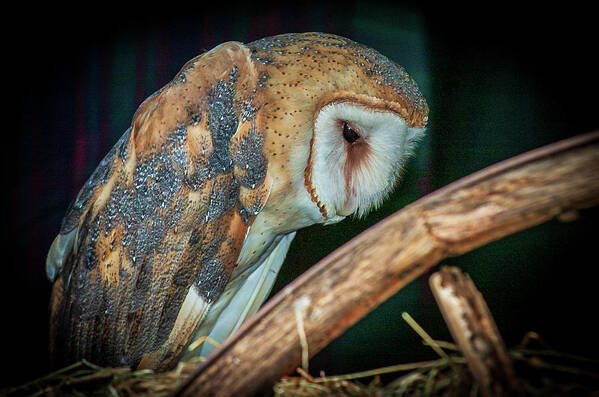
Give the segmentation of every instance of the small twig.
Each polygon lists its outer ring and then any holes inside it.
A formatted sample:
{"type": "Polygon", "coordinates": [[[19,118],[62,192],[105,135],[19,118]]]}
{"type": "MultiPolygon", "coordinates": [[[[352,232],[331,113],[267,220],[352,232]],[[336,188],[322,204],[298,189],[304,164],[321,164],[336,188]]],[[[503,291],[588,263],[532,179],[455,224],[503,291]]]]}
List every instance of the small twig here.
{"type": "Polygon", "coordinates": [[[117,391],[112,385],[108,385],[108,389],[111,395],[111,396],[115,397],[119,397],[119,393],[117,391]]]}
{"type": "Polygon", "coordinates": [[[599,373],[585,370],[579,368],[568,366],[556,364],[552,364],[545,361],[537,357],[533,357],[525,361],[530,365],[535,368],[551,370],[553,371],[566,373],[574,375],[589,377],[595,379],[599,379],[599,373]]]}
{"type": "MultiPolygon", "coordinates": [[[[42,389],[30,395],[32,396],[29,397],[34,397],[41,396],[46,394],[51,393],[52,389],[51,387],[47,387],[42,389]]],[[[9,391],[9,395],[10,394],[13,392],[9,391]]]]}
{"type": "Polygon", "coordinates": [[[526,356],[542,356],[555,358],[568,360],[577,361],[581,363],[592,365],[599,365],[599,360],[585,357],[582,357],[578,355],[550,350],[541,350],[529,349],[518,348],[510,350],[510,356],[515,359],[522,360],[527,360],[526,356]]]}
{"type": "Polygon", "coordinates": [[[312,382],[316,382],[316,379],[305,370],[302,368],[298,367],[296,371],[303,377],[307,379],[308,381],[312,382]]]}
{"type": "Polygon", "coordinates": [[[96,365],[85,359],[82,359],[81,362],[87,366],[95,370],[99,371],[106,370],[106,368],[96,365]]]}
{"type": "Polygon", "coordinates": [[[540,336],[537,332],[532,331],[528,331],[524,336],[521,341],[519,347],[523,349],[528,347],[531,341],[533,340],[535,341],[545,348],[550,349],[550,347],[540,336]]]}
{"type": "Polygon", "coordinates": [[[9,389],[8,392],[10,394],[20,390],[24,390],[37,384],[40,384],[48,380],[52,379],[57,378],[61,375],[79,367],[84,364],[80,361],[60,369],[42,377],[38,378],[19,386],[9,389]]]}
{"type": "Polygon", "coordinates": [[[371,370],[363,371],[349,374],[316,378],[313,380],[320,383],[325,382],[332,382],[344,380],[349,380],[370,377],[390,373],[436,368],[442,368],[448,366],[452,362],[465,364],[466,363],[465,359],[458,357],[448,358],[442,358],[435,360],[412,363],[394,365],[371,370]]]}
{"type": "Polygon", "coordinates": [[[105,371],[99,371],[83,376],[78,377],[74,376],[66,380],[65,384],[70,386],[87,383],[100,380],[108,379],[114,376],[114,372],[103,370],[105,371]]]}
{"type": "Polygon", "coordinates": [[[397,390],[396,394],[400,394],[404,392],[409,386],[418,381],[421,381],[425,379],[423,373],[426,370],[414,370],[394,380],[385,387],[389,390],[397,390]]]}
{"type": "Polygon", "coordinates": [[[450,358],[441,348],[436,342],[407,312],[402,313],[402,317],[410,326],[423,340],[425,344],[429,346],[441,357],[449,361],[451,360],[450,358]]]}
{"type": "Polygon", "coordinates": [[[519,394],[521,390],[520,384],[515,375],[514,369],[500,334],[490,311],[483,297],[470,278],[455,267],[442,267],[440,271],[433,274],[429,280],[429,284],[449,329],[453,337],[468,362],[469,367],[484,396],[506,396],[519,394]]]}
{"type": "Polygon", "coordinates": [[[310,299],[304,296],[296,301],[294,304],[295,317],[296,317],[297,330],[302,351],[301,357],[302,367],[308,373],[309,363],[309,348],[306,333],[304,327],[304,319],[307,310],[310,303],[310,299]]]}
{"type": "MultiPolygon", "coordinates": [[[[444,341],[440,340],[434,340],[434,343],[440,347],[441,349],[455,351],[453,352],[458,352],[460,351],[458,346],[454,343],[444,341]]],[[[423,341],[423,344],[429,346],[429,344],[425,341],[423,341]]]]}
{"type": "Polygon", "coordinates": [[[187,350],[192,351],[198,348],[204,344],[206,342],[210,343],[211,344],[216,347],[220,347],[220,343],[212,338],[208,336],[201,336],[192,343],[189,346],[187,350]]]}
{"type": "Polygon", "coordinates": [[[424,392],[425,397],[426,396],[430,396],[432,394],[434,385],[434,380],[438,373],[438,369],[434,368],[429,372],[425,385],[424,392]]]}

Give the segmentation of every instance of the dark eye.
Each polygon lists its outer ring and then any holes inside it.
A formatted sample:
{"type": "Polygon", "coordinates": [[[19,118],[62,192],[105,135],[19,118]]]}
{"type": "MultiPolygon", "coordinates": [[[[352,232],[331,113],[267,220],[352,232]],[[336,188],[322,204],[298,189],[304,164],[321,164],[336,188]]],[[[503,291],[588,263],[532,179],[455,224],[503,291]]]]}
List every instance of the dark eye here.
{"type": "Polygon", "coordinates": [[[343,136],[346,141],[351,144],[357,140],[361,137],[359,133],[354,129],[346,122],[344,120],[342,130],[343,128],[343,136]]]}

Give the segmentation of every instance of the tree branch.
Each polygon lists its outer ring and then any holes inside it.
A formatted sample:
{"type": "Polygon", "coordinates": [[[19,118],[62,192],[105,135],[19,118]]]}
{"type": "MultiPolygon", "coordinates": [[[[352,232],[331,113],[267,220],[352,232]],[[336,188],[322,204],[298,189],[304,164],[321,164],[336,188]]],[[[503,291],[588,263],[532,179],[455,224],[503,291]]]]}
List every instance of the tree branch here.
{"type": "Polygon", "coordinates": [[[443,267],[429,278],[429,284],[435,298],[447,325],[453,337],[467,361],[469,368],[480,388],[481,394],[486,397],[492,397],[513,396],[521,394],[521,387],[515,375],[513,366],[493,317],[483,297],[470,278],[455,267],[443,267]]]}
{"type": "Polygon", "coordinates": [[[300,365],[302,353],[295,308],[300,301],[303,305],[303,324],[309,355],[313,356],[345,330],[411,281],[427,271],[445,257],[462,254],[489,242],[546,221],[566,211],[599,204],[599,131],[559,142],[507,160],[459,180],[415,202],[385,219],[353,239],[323,259],[268,301],[259,312],[243,324],[241,328],[208,357],[176,392],[185,395],[250,395],[271,386],[274,381],[291,372],[300,365]]]}

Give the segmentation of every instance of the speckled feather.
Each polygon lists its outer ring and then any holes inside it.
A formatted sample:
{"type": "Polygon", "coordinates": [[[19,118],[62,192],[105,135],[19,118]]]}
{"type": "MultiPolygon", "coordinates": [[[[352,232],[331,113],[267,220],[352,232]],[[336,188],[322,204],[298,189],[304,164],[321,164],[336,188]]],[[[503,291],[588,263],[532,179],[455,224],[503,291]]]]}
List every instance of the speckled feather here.
{"type": "Polygon", "coordinates": [[[228,42],[189,61],[168,85],[146,100],[137,110],[131,125],[87,181],[65,215],[60,232],[48,255],[47,274],[54,283],[51,301],[51,353],[55,367],[84,357],[100,365],[123,365],[166,369],[175,365],[194,336],[210,305],[217,300],[231,279],[260,258],[277,235],[288,233],[314,222],[301,218],[302,208],[295,208],[288,192],[304,186],[326,219],[326,211],[310,191],[308,174],[288,171],[294,148],[308,144],[314,116],[323,104],[331,101],[358,100],[377,108],[389,109],[403,117],[410,126],[425,126],[428,109],[415,83],[403,69],[375,51],[339,36],[310,33],[277,36],[246,44],[228,42]],[[200,310],[181,309],[192,288],[205,304],[200,310]],[[240,252],[250,228],[257,237],[241,258],[240,252]],[[251,227],[259,215],[259,225],[251,227]]]}
{"type": "MultiPolygon", "coordinates": [[[[84,186],[64,218],[60,234],[65,235],[77,228],[77,241],[54,285],[51,326],[53,356],[56,365],[84,357],[99,364],[136,366],[145,354],[163,348],[172,330],[182,303],[191,285],[195,285],[200,295],[208,302],[214,301],[223,289],[233,269],[248,226],[265,199],[267,192],[255,188],[266,181],[266,158],[261,155],[263,138],[255,128],[256,107],[253,73],[247,50],[237,43],[229,43],[188,62],[172,82],[143,103],[135,114],[132,125],[103,160],[84,186]],[[248,134],[234,138],[241,120],[249,126],[248,134]],[[240,188],[249,186],[252,192],[240,194],[240,188]],[[236,176],[235,168],[244,169],[243,175],[236,176]],[[237,78],[241,72],[246,78],[237,78]]],[[[169,349],[175,351],[186,344],[186,340],[171,338],[175,343],[169,349]]],[[[190,324],[201,321],[197,318],[187,320],[190,324]]]]}

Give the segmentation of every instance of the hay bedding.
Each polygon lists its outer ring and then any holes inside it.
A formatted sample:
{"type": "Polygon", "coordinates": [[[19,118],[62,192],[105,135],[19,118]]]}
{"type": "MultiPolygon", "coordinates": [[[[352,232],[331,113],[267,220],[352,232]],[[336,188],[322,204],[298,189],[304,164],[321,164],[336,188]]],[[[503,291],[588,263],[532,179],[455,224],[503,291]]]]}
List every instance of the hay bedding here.
{"type": "MultiPolygon", "coordinates": [[[[283,377],[273,386],[272,391],[275,396],[294,396],[301,397],[324,396],[370,396],[374,397],[393,396],[473,396],[482,395],[469,370],[465,358],[461,355],[457,346],[449,342],[437,341],[423,337],[423,343],[439,353],[439,348],[444,354],[430,361],[402,364],[339,376],[311,376],[303,368],[298,368],[296,376],[283,377]],[[382,375],[387,378],[391,375],[396,378],[384,384],[381,380],[382,375]]],[[[132,371],[128,368],[102,368],[83,360],[32,382],[0,391],[0,395],[15,396],[166,396],[174,392],[179,384],[193,371],[198,362],[181,363],[175,370],[163,373],[155,373],[150,370],[132,371]]],[[[518,347],[509,351],[525,396],[599,396],[599,361],[575,356],[550,349],[536,333],[528,333],[518,347]]],[[[418,328],[414,321],[410,326],[418,328]]]]}
{"type": "MultiPolygon", "coordinates": [[[[264,394],[279,396],[309,397],[316,396],[370,396],[375,397],[398,396],[580,396],[599,396],[599,361],[557,351],[548,346],[537,333],[529,332],[518,346],[506,352],[492,316],[483,298],[470,279],[456,268],[443,268],[429,279],[431,288],[453,336],[457,344],[433,339],[408,313],[402,313],[402,318],[420,337],[425,348],[430,348],[434,357],[428,361],[402,364],[336,376],[326,376],[323,372],[316,378],[308,372],[308,354],[301,354],[306,357],[295,376],[284,376],[264,394]],[[450,299],[445,299],[441,290],[451,291],[450,299]],[[450,313],[460,314],[457,326],[450,313]],[[468,351],[478,345],[479,352],[468,351]]],[[[151,370],[132,371],[128,368],[103,368],[84,360],[25,384],[0,391],[0,395],[17,396],[170,396],[190,376],[202,359],[198,358],[186,362],[182,362],[172,371],[157,373],[151,370]]]]}

